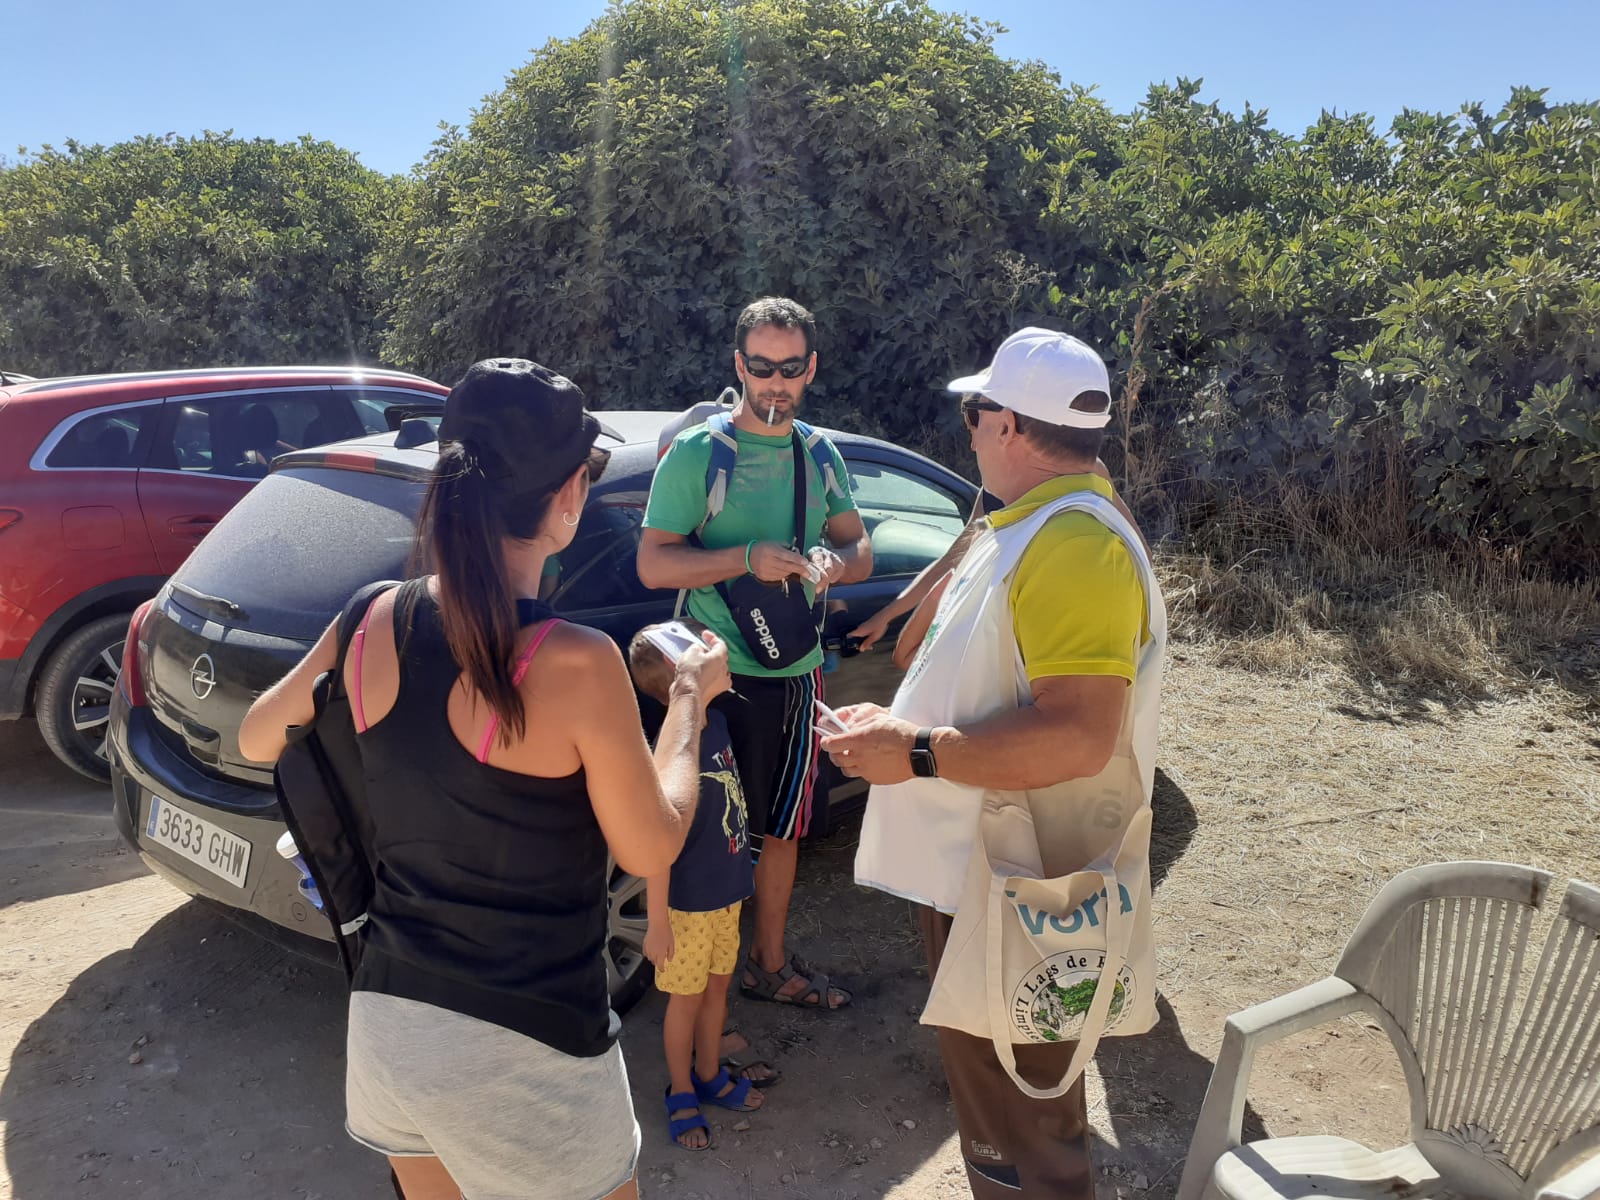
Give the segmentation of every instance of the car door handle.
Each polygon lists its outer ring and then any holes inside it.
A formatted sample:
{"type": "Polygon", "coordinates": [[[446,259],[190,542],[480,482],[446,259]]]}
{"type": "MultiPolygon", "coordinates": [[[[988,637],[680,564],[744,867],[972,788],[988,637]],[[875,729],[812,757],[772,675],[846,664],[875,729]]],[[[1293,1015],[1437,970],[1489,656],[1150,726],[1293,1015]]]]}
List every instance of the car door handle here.
{"type": "Polygon", "coordinates": [[[217,524],[218,517],[205,515],[176,516],[167,522],[168,531],[178,537],[200,540],[217,524]]]}

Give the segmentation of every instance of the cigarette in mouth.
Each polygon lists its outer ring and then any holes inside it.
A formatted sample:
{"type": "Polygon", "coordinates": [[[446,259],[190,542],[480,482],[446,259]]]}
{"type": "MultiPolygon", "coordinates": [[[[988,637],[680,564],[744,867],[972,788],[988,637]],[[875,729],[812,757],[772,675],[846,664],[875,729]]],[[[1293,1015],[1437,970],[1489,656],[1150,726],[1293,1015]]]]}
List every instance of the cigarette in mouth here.
{"type": "Polygon", "coordinates": [[[765,423],[770,427],[774,423],[775,409],[775,403],[769,403],[769,408],[765,423]]]}

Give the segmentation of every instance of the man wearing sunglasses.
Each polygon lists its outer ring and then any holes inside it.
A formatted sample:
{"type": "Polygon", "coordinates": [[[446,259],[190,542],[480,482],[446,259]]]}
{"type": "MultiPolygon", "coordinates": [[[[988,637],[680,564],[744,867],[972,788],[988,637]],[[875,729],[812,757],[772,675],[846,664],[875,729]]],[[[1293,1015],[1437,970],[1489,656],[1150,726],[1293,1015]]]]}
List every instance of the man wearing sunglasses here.
{"type": "MultiPolygon", "coordinates": [[[[917,902],[932,981],[946,958],[976,984],[979,1006],[995,1002],[982,963],[974,970],[967,940],[952,939],[953,914],[973,902],[968,874],[986,884],[995,861],[980,815],[996,796],[1026,804],[1050,829],[1050,862],[1095,858],[1148,803],[1153,772],[1164,614],[1137,528],[1119,512],[1110,483],[1095,471],[1104,428],[1111,418],[1108,370],[1092,347],[1058,332],[1029,327],[1007,338],[983,373],[953,381],[984,485],[1004,506],[979,523],[962,563],[935,585],[924,604],[939,607],[891,710],[867,703],[839,710],[847,731],[825,738],[824,748],[845,773],[873,783],[856,860],[856,881],[917,902]],[[1074,780],[1092,781],[1093,803],[1084,803],[1074,780]]],[[[1054,1098],[1033,1098],[1014,1084],[992,1041],[1012,1032],[985,1020],[990,1037],[939,1023],[938,1042],[953,1096],[970,1189],[979,1200],[1024,1195],[1093,1200],[1094,1188],[1082,1074],[1072,1078],[1075,1040],[1013,1045],[1017,1067],[1035,1089],[1062,1091],[1054,1098]]],[[[1020,864],[1045,847],[1043,835],[1034,847],[1006,846],[1020,864]]],[[[977,921],[1003,912],[979,903],[977,921]]]]}
{"type": "Polygon", "coordinates": [[[653,480],[638,552],[638,575],[647,586],[688,590],[688,613],[714,630],[728,644],[734,691],[716,701],[725,716],[749,810],[749,842],[756,862],[754,935],[740,986],[752,998],[829,1011],[849,1004],[850,992],[830,984],[825,974],[801,969],[787,951],[784,935],[798,857],[798,837],[806,829],[817,772],[818,743],[813,708],[822,697],[820,644],[810,607],[828,585],[863,579],[871,572],[871,545],[851,494],[844,461],[828,443],[825,472],[794,426],[806,387],[816,373],[815,319],[791,299],[764,298],[749,305],[737,319],[734,368],[743,392],[730,421],[738,452],[719,509],[708,496],[708,467],[713,463],[713,428],[703,423],[678,434],[662,459],[653,480]],[[783,657],[799,656],[776,668],[761,657],[768,626],[763,622],[753,639],[733,611],[754,580],[783,587],[803,613],[783,657]]]}

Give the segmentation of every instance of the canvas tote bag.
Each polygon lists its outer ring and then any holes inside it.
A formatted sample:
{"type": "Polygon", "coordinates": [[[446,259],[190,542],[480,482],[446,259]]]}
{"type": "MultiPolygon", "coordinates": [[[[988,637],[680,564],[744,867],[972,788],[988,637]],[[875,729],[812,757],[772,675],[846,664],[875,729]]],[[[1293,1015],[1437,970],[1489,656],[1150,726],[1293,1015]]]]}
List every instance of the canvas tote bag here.
{"type": "Polygon", "coordinates": [[[1137,785],[1137,769],[1129,739],[1132,696],[1125,708],[1121,748],[1100,776],[1037,792],[987,792],[979,818],[977,843],[948,942],[921,1021],[989,1039],[1016,1087],[1041,1100],[1063,1095],[1086,1068],[1101,1037],[1146,1033],[1156,1022],[1149,858],[1151,811],[1137,785]],[[1014,1045],[1077,1041],[1077,1048],[1059,1082],[1038,1088],[1019,1076],[1014,1045]],[[1115,823],[1102,853],[1086,851],[1083,826],[1097,817],[1115,823]]]}
{"type": "MultiPolygon", "coordinates": [[[[991,1039],[998,1058],[1020,1091],[1039,1100],[1063,1096],[1086,1068],[1101,1037],[1141,1034],[1157,1023],[1149,861],[1151,818],[1145,781],[1154,766],[1140,763],[1133,731],[1141,688],[1128,687],[1115,751],[1099,775],[1026,792],[986,791],[978,818],[977,837],[948,942],[921,1021],[991,1039]],[[1036,1088],[1016,1070],[1014,1045],[1077,1041],[1077,1048],[1057,1085],[1036,1088]]],[[[1129,542],[1145,588],[1151,639],[1135,657],[1139,672],[1159,671],[1166,633],[1164,604],[1142,549],[1129,542]]],[[[1019,705],[1032,702],[1020,664],[1010,663],[999,686],[1019,705]]],[[[1008,605],[1000,604],[1002,643],[1016,646],[1008,605]]]]}

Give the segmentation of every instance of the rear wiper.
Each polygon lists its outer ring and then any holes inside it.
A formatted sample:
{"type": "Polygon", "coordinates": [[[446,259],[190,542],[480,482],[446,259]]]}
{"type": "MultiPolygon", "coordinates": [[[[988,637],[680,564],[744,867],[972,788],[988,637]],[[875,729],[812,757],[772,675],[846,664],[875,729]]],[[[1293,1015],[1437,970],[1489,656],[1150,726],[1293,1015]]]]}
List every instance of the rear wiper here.
{"type": "Polygon", "coordinates": [[[242,608],[231,600],[202,593],[181,583],[171,582],[169,585],[172,590],[180,593],[221,614],[237,620],[248,620],[248,616],[242,608]]]}

